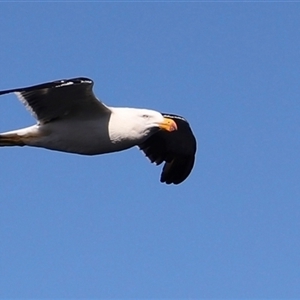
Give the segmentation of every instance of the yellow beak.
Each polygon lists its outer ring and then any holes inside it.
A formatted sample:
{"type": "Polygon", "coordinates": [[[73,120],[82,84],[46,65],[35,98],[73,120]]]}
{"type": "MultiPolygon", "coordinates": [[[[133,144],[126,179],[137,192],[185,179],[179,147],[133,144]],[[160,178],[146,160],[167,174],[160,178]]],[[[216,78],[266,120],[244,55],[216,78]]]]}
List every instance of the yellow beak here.
{"type": "Polygon", "coordinates": [[[164,118],[163,122],[159,124],[159,128],[163,130],[170,131],[170,132],[176,130],[177,130],[177,126],[174,120],[173,120],[169,118],[164,118]]]}

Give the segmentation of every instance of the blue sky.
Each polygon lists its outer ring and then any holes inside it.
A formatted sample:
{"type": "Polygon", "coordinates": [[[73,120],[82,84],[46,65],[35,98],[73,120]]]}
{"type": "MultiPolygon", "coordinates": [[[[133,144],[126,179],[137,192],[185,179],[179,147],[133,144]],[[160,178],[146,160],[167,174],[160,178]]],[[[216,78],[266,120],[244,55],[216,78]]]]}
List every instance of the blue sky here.
{"type": "MultiPolygon", "coordinates": [[[[299,3],[173,2],[113,2],[84,2],[10,3],[1,3],[0,30],[0,90],[31,85],[57,79],[85,76],[95,80],[94,93],[108,105],[151,108],[159,111],[180,114],[189,120],[198,141],[197,161],[191,176],[180,186],[169,186],[159,183],[160,169],[151,164],[137,148],[116,154],[88,157],[31,148],[1,148],[0,199],[0,298],[84,298],[88,299],[131,298],[191,298],[200,299],[223,298],[300,298],[300,160],[299,84],[300,78],[300,32],[299,3]]],[[[14,95],[0,97],[0,132],[35,124],[34,120],[14,95]]]]}

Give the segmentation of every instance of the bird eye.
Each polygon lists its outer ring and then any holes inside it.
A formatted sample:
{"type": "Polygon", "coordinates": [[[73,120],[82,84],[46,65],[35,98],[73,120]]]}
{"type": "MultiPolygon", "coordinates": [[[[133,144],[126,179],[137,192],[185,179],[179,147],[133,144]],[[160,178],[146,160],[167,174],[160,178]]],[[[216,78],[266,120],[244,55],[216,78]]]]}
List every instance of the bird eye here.
{"type": "Polygon", "coordinates": [[[142,117],[146,119],[150,118],[148,117],[150,116],[146,114],[145,113],[142,117]]]}

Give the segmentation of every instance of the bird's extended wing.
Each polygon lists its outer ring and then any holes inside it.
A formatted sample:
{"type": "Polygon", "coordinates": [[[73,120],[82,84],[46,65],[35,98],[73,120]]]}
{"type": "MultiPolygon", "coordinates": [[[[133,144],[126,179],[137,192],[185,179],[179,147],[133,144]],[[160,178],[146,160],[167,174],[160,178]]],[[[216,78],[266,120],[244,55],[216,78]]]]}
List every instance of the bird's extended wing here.
{"type": "Polygon", "coordinates": [[[107,113],[111,110],[96,98],[93,92],[93,81],[89,78],[81,78],[65,79],[23,88],[19,88],[2,91],[0,91],[0,95],[2,95],[14,92],[26,107],[40,123],[45,123],[55,119],[69,116],[73,117],[83,115],[90,115],[102,113],[107,113]]]}
{"type": "Polygon", "coordinates": [[[169,184],[179,184],[187,178],[193,168],[195,160],[196,147],[196,140],[188,123],[184,118],[176,115],[163,113],[163,116],[174,120],[177,125],[177,130],[171,132],[163,131],[159,131],[151,136],[144,142],[139,147],[152,162],[158,165],[165,161],[165,164],[163,168],[160,181],[169,184]]]}

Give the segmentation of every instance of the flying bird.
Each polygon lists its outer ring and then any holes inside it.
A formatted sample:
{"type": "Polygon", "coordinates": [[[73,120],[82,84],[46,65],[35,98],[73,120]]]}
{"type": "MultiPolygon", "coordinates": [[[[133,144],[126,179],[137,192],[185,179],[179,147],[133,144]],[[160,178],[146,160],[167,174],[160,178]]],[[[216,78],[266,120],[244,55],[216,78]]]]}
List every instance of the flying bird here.
{"type": "Polygon", "coordinates": [[[93,93],[93,82],[90,78],[81,78],[65,79],[27,87],[0,91],[0,95],[14,93],[37,120],[37,124],[32,126],[8,132],[0,133],[0,146],[29,146],[38,147],[65,152],[87,155],[95,155],[125,150],[134,146],[138,146],[152,162],[158,165],[165,162],[161,175],[160,182],[168,184],[178,184],[184,181],[189,175],[194,165],[196,149],[196,140],[188,123],[183,117],[172,114],[161,113],[154,110],[122,107],[109,107],[99,100],[93,93]]]}

